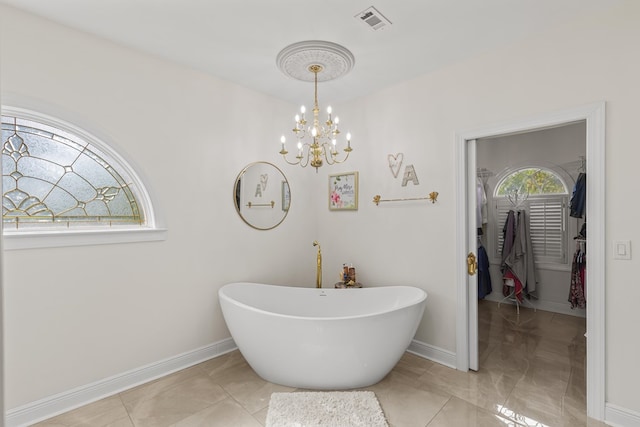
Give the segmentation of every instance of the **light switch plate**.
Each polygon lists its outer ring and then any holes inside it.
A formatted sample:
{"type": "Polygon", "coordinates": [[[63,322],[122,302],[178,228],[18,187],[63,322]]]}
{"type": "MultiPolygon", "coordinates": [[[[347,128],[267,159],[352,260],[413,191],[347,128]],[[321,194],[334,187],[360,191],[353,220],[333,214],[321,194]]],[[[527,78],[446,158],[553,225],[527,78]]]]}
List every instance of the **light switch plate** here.
{"type": "Polygon", "coordinates": [[[628,240],[617,240],[613,242],[613,247],[614,259],[627,260],[631,260],[631,242],[628,240]]]}

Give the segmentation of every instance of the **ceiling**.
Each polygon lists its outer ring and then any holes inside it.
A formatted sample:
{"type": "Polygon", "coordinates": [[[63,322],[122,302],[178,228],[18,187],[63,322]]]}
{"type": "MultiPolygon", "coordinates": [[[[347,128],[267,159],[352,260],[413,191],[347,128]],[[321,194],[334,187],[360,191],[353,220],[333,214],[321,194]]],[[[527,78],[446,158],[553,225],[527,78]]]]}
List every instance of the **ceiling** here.
{"type": "Polygon", "coordinates": [[[8,5],[138,50],[182,64],[296,104],[310,101],[312,97],[312,84],[292,79],[281,72],[276,63],[276,57],[280,50],[292,43],[308,40],[321,40],[337,43],[349,49],[355,57],[355,65],[349,73],[335,80],[319,83],[320,104],[344,102],[411,78],[433,71],[483,52],[540,32],[585,14],[591,14],[616,5],[622,0],[286,0],[0,0],[0,4],[8,5]],[[372,5],[391,23],[375,31],[357,16],[372,5]]]}

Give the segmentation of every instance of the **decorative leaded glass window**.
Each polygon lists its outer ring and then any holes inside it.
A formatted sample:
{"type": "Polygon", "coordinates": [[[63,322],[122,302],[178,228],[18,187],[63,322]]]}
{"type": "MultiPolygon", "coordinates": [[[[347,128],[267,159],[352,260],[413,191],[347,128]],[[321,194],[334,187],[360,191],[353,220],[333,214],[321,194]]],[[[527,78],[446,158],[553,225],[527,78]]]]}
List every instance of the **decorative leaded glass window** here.
{"type": "Polygon", "coordinates": [[[81,226],[92,228],[119,227],[135,225],[140,226],[145,225],[145,215],[137,196],[133,176],[125,165],[106,149],[101,149],[82,132],[75,132],[68,126],[59,127],[30,118],[3,115],[1,119],[2,125],[2,159],[3,221],[5,230],[25,230],[57,228],[77,228],[81,226]]]}
{"type": "Polygon", "coordinates": [[[552,264],[567,264],[567,233],[568,219],[567,210],[569,196],[567,186],[560,175],[551,170],[544,168],[527,167],[518,169],[507,174],[498,182],[494,194],[494,212],[496,235],[496,257],[501,253],[504,238],[503,233],[503,226],[509,210],[525,210],[529,219],[530,229],[530,237],[536,262],[552,264]]]}
{"type": "Polygon", "coordinates": [[[496,196],[506,196],[515,192],[522,194],[534,195],[551,194],[567,194],[567,189],[562,179],[553,172],[549,170],[538,168],[523,168],[511,173],[501,180],[497,187],[496,196]]]}

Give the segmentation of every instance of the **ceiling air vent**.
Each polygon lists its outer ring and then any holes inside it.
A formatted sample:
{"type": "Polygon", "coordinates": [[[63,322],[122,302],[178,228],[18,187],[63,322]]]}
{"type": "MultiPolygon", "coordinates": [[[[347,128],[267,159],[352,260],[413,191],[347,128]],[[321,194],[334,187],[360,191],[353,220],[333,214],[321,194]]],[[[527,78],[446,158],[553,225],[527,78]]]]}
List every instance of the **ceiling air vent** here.
{"type": "Polygon", "coordinates": [[[363,22],[368,25],[371,29],[376,30],[383,30],[386,26],[391,25],[391,22],[380,13],[375,7],[372,6],[354,16],[363,22]]]}

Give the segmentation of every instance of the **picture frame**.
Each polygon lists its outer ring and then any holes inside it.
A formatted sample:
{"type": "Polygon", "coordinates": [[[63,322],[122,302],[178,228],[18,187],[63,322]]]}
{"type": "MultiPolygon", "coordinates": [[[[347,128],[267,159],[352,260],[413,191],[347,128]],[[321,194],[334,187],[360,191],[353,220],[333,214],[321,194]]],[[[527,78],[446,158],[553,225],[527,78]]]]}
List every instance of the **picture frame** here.
{"type": "Polygon", "coordinates": [[[358,171],[354,172],[349,172],[329,175],[329,209],[338,211],[343,210],[358,210],[358,171]]]}
{"type": "Polygon", "coordinates": [[[290,206],[290,199],[291,201],[290,190],[289,185],[287,181],[282,181],[281,187],[282,201],[281,205],[282,207],[282,211],[288,211],[290,206]]]}

